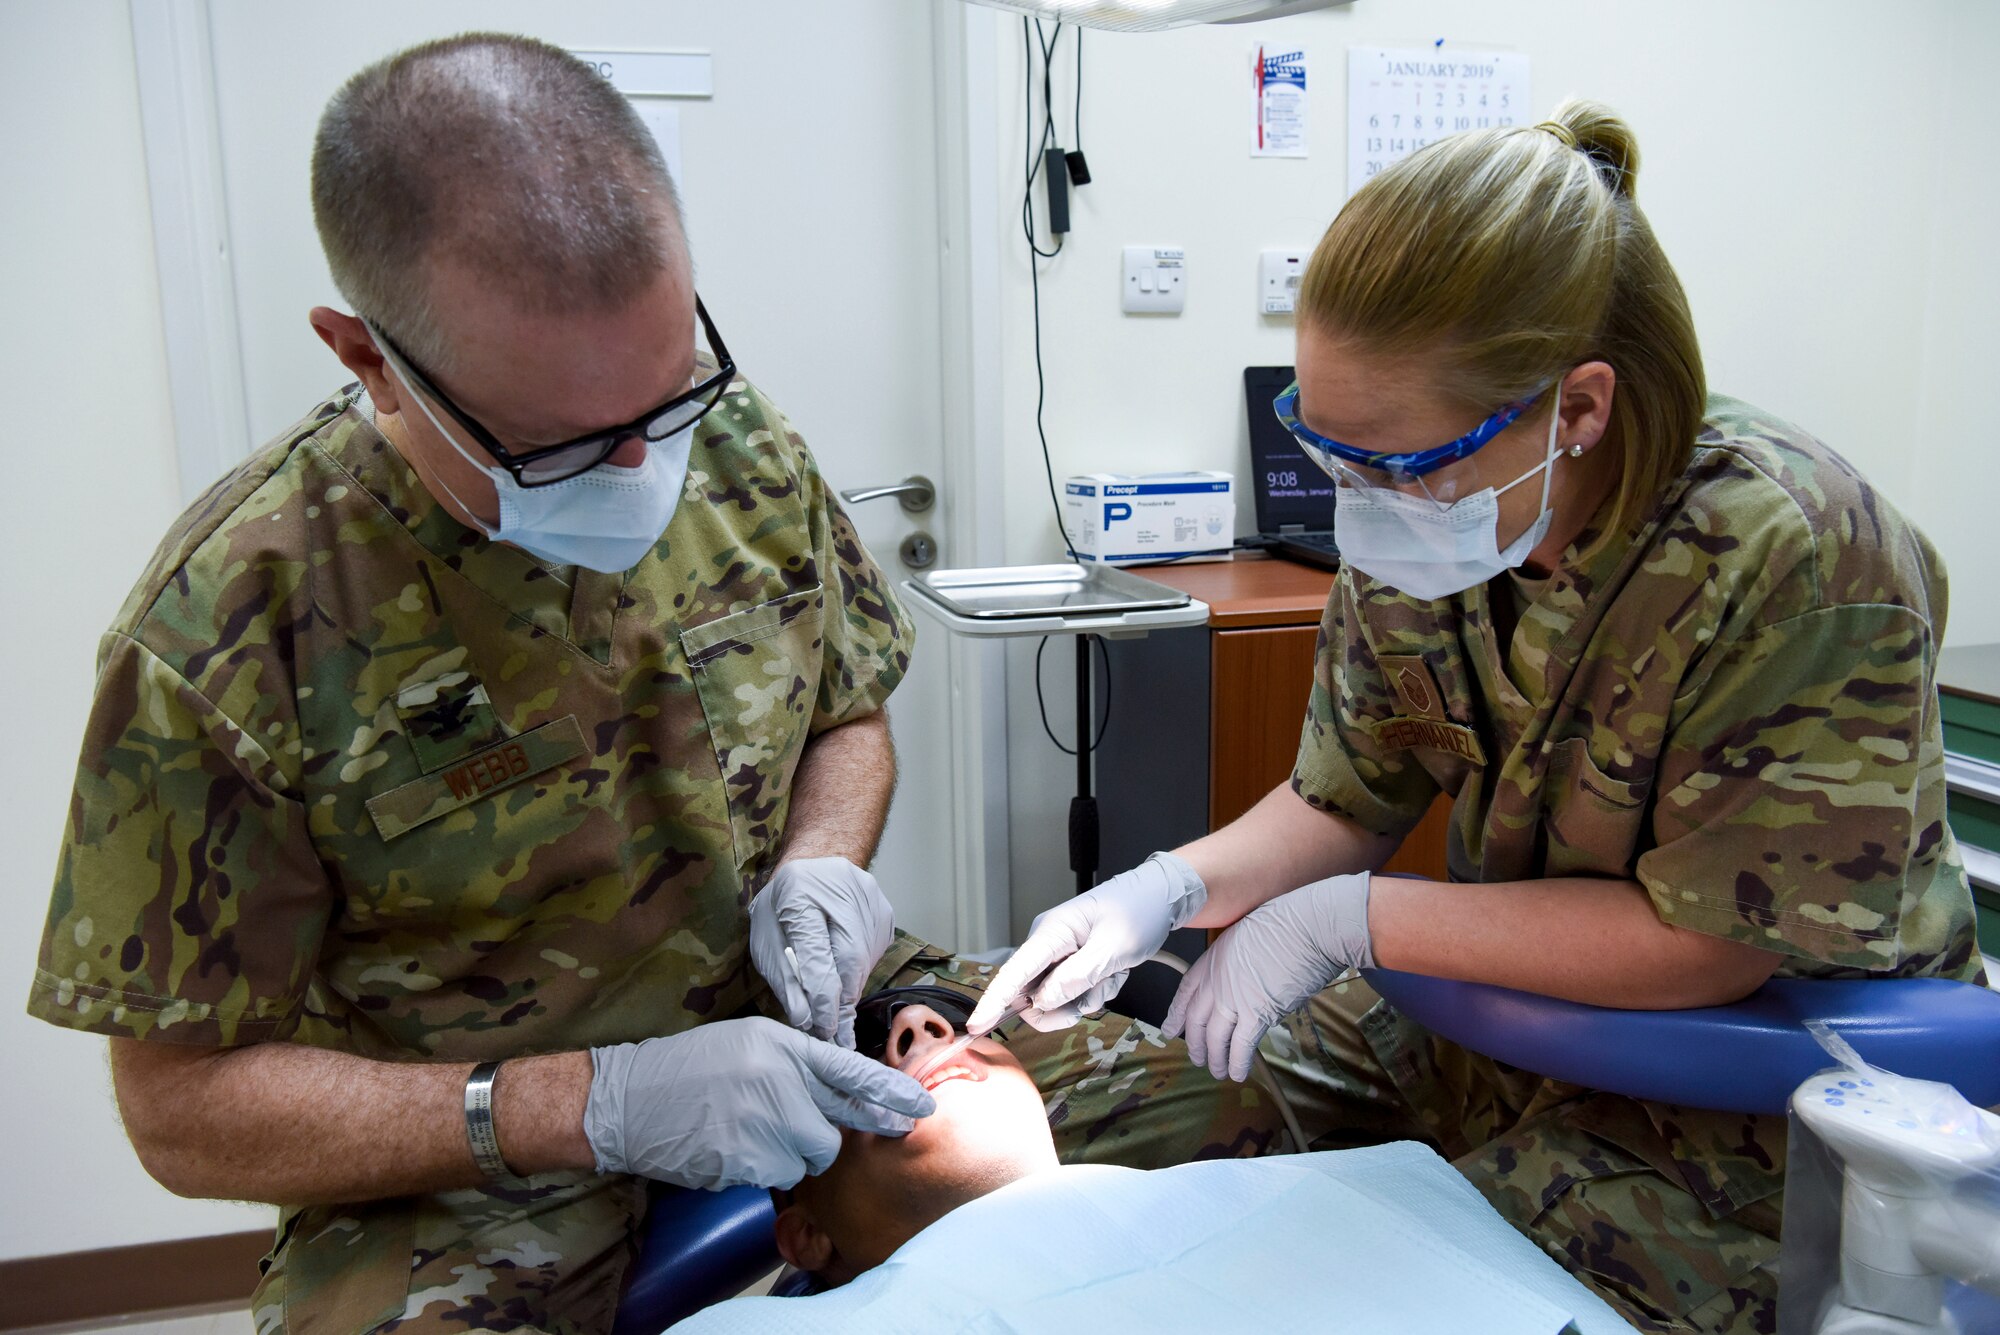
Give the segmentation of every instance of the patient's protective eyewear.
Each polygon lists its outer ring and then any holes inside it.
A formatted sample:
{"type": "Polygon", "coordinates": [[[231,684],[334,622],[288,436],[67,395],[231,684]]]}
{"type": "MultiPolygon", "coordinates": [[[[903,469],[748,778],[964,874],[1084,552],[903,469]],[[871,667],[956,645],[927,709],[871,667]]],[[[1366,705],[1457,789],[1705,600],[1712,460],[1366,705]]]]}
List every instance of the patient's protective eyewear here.
{"type": "Polygon", "coordinates": [[[880,989],[857,1002],[855,1033],[857,1052],[878,1060],[885,1056],[896,1014],[909,1005],[922,1004],[934,1011],[958,1032],[964,1031],[977,999],[962,992],[935,985],[911,985],[880,989]]]}

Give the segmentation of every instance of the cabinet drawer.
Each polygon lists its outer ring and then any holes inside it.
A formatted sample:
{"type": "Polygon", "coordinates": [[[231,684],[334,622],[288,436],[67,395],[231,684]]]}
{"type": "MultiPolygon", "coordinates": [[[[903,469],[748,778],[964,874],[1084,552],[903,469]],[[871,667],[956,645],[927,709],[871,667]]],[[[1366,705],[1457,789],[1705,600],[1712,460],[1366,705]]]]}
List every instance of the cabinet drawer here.
{"type": "MultiPolygon", "coordinates": [[[[2000,955],[2000,764],[1990,763],[1965,749],[1969,736],[1963,728],[1947,732],[1946,770],[1948,819],[1965,863],[1978,916],[1978,934],[1982,950],[1989,955],[2000,955]]],[[[1959,700],[1960,705],[1980,705],[1984,702],[1959,700]]]]}
{"type": "MultiPolygon", "coordinates": [[[[1966,867],[1977,917],[1977,934],[1982,952],[1991,957],[2000,958],[2000,853],[1961,840],[1959,848],[1966,867]]],[[[1959,823],[1955,815],[1952,820],[1955,836],[1958,830],[1959,823]]]]}
{"type": "Polygon", "coordinates": [[[1948,753],[1954,753],[1993,765],[2000,765],[2000,706],[1983,699],[1941,692],[1940,697],[1944,744],[1948,753]]]}
{"type": "Polygon", "coordinates": [[[1316,625],[1214,631],[1211,648],[1210,785],[1210,829],[1220,828],[1242,814],[1291,774],[1312,688],[1316,625]]]}

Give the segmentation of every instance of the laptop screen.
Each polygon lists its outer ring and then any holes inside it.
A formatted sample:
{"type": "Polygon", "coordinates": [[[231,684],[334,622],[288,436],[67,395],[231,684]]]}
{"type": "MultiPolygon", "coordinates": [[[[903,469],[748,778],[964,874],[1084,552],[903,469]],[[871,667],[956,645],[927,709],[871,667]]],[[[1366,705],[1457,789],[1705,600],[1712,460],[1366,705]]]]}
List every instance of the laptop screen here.
{"type": "Polygon", "coordinates": [[[1246,402],[1258,531],[1271,535],[1290,527],[1322,532],[1334,528],[1335,487],[1331,478],[1308,457],[1278,419],[1271,404],[1291,383],[1295,375],[1292,366],[1251,367],[1245,369],[1246,402]]]}

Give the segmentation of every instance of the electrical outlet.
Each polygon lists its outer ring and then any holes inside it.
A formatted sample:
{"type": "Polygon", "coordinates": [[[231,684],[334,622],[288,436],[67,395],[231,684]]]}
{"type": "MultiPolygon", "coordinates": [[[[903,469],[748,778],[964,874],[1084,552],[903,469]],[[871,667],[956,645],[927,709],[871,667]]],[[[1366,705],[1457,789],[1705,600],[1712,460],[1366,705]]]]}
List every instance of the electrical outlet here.
{"type": "Polygon", "coordinates": [[[1123,311],[1128,313],[1180,314],[1185,306],[1185,253],[1181,247],[1125,246],[1123,250],[1121,301],[1123,311]]]}
{"type": "Polygon", "coordinates": [[[1258,291],[1260,313],[1267,315],[1291,314],[1295,312],[1297,290],[1302,279],[1307,252],[1300,250],[1283,250],[1267,249],[1260,252],[1258,291]]]}

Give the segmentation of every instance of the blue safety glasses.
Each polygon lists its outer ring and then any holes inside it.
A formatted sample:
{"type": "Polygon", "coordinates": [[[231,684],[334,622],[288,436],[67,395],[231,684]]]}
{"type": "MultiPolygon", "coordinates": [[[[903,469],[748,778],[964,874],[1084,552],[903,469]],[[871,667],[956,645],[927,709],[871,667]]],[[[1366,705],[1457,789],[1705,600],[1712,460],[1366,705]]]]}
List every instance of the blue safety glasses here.
{"type": "MultiPolygon", "coordinates": [[[[1388,454],[1358,448],[1318,434],[1298,420],[1299,387],[1296,380],[1272,402],[1277,417],[1302,447],[1340,480],[1348,471],[1335,467],[1336,462],[1386,475],[1375,486],[1419,479],[1457,461],[1469,458],[1515,421],[1537,401],[1543,391],[1504,406],[1467,433],[1443,445],[1412,453],[1388,454]]],[[[1364,486],[1372,484],[1366,473],[1350,475],[1356,484],[1364,486]]]]}

